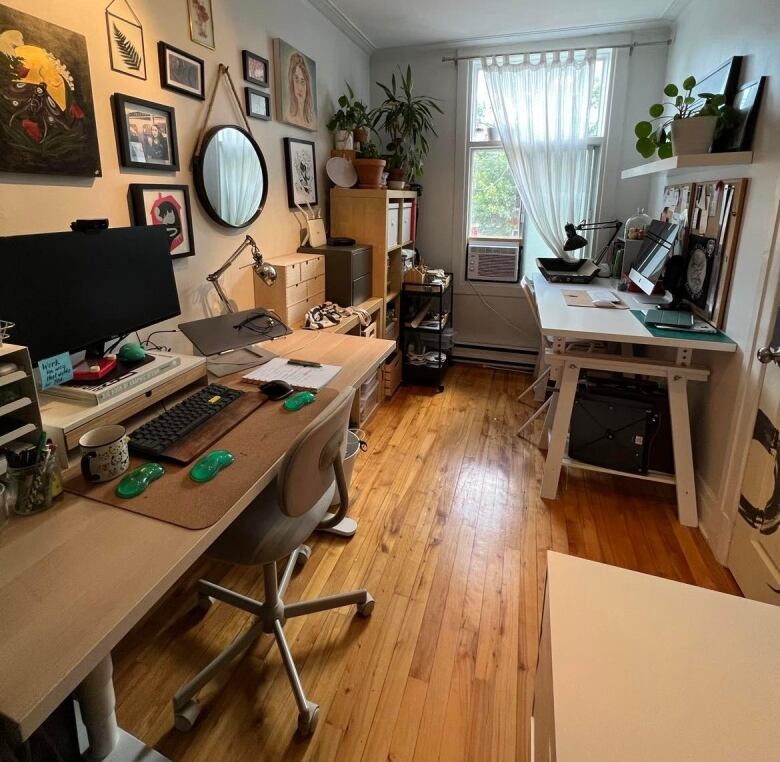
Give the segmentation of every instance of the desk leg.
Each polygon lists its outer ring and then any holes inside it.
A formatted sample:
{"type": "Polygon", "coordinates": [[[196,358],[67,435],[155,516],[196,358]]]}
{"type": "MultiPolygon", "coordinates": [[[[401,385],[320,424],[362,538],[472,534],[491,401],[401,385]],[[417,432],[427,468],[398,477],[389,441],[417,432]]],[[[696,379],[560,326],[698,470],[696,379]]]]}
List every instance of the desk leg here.
{"type": "Polygon", "coordinates": [[[694,470],[693,464],[687,391],[687,382],[685,378],[678,375],[671,371],[668,380],[668,388],[673,446],[678,513],[679,522],[686,526],[696,527],[698,523],[694,470]]]}
{"type": "Polygon", "coordinates": [[[80,685],[77,692],[83,722],[86,728],[89,745],[85,758],[93,760],[103,760],[113,751],[119,739],[119,729],[115,714],[115,694],[112,680],[113,668],[110,654],[102,660],[80,685]]]}
{"type": "Polygon", "coordinates": [[[541,497],[545,499],[556,499],[560,474],[571,417],[580,369],[578,365],[566,361],[563,369],[551,433],[550,441],[545,463],[541,488],[541,497]]]}

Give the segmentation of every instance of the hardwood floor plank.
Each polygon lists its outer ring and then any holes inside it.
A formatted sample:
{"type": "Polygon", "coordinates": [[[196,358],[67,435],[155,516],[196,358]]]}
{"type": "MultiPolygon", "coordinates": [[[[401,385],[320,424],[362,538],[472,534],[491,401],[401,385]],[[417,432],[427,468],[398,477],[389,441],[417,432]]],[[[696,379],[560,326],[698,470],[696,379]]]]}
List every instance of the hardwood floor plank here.
{"type": "Polygon", "coordinates": [[[539,493],[543,456],[535,446],[515,436],[531,409],[515,402],[530,378],[518,373],[461,365],[450,370],[444,393],[404,386],[374,415],[367,432],[369,451],[358,456],[351,486],[350,514],[360,522],[357,534],[349,540],[315,532],[312,558],[293,578],[285,598],[294,601],[366,586],[377,599],[373,617],[363,621],[350,608],[289,620],[284,629],[308,696],[320,705],[320,724],[313,738],[301,741],[294,734],[298,714],[274,640],[264,635],[246,655],[201,692],[202,714],[192,733],[174,731],[170,701],[174,692],[247,627],[251,617],[220,603],[201,617],[191,611],[197,579],[202,576],[254,598],[262,598],[261,570],[201,560],[114,652],[118,715],[121,725],[177,762],[385,762],[477,762],[484,760],[528,762],[530,719],[548,548],[738,594],[733,577],[717,563],[700,533],[677,524],[673,489],[566,468],[558,500],[542,501],[539,493]]]}

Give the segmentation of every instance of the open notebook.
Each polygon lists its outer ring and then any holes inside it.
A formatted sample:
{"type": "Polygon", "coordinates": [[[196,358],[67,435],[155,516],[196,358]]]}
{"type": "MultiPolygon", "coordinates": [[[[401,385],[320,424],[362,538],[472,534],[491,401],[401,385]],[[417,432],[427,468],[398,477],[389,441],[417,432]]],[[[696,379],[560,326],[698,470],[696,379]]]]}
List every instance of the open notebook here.
{"type": "Polygon", "coordinates": [[[242,381],[259,385],[275,380],[284,380],[296,389],[316,391],[323,387],[339,373],[341,366],[323,365],[319,367],[312,367],[290,364],[286,358],[280,357],[275,357],[242,377],[242,381]]]}

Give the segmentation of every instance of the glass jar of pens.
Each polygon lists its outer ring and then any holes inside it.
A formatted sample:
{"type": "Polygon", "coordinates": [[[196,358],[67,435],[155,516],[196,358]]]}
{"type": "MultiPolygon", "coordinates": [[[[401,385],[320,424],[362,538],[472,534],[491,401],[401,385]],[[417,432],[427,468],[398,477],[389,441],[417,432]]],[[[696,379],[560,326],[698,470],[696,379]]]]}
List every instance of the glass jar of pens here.
{"type": "Polygon", "coordinates": [[[26,442],[16,442],[4,449],[8,465],[5,476],[7,509],[18,515],[30,515],[44,510],[50,507],[54,498],[62,492],[62,482],[61,473],[56,455],[56,445],[47,441],[45,432],[41,432],[38,445],[26,442]]]}

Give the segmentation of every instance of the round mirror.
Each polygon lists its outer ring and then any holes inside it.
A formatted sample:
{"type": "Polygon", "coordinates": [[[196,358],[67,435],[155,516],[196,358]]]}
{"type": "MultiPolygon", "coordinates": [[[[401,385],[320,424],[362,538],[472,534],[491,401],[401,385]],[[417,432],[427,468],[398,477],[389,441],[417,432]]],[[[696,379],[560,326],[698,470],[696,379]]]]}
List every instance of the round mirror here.
{"type": "Polygon", "coordinates": [[[233,228],[243,228],[255,220],[262,210],[267,196],[268,175],[263,155],[258,145],[247,131],[237,126],[218,126],[209,130],[204,139],[200,155],[194,157],[193,164],[196,192],[207,213],[216,223],[233,228]]]}

